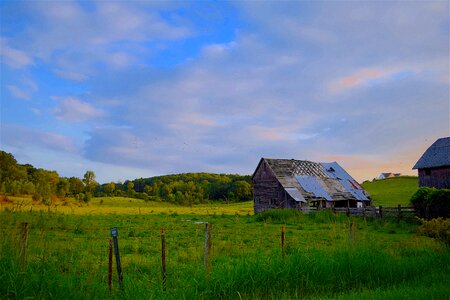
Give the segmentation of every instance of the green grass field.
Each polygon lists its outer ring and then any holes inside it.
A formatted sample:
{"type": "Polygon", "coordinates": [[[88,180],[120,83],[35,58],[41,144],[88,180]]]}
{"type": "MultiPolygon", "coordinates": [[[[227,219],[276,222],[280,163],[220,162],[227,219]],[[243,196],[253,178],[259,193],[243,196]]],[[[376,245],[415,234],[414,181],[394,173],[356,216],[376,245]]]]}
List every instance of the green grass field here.
{"type": "MultiPolygon", "coordinates": [[[[326,299],[447,299],[450,295],[450,253],[446,246],[428,237],[418,236],[414,233],[417,225],[412,223],[356,218],[324,211],[307,214],[286,210],[272,211],[258,215],[248,214],[251,203],[223,205],[204,205],[194,208],[169,206],[159,203],[146,203],[141,200],[105,198],[94,200],[90,205],[62,212],[63,204],[49,212],[39,206],[22,208],[22,212],[4,208],[0,213],[0,293],[6,299],[255,299],[291,299],[295,298],[326,299]],[[108,246],[111,227],[117,227],[119,232],[119,244],[124,277],[124,291],[119,288],[115,272],[112,293],[108,289],[108,246]],[[203,261],[205,226],[202,222],[210,222],[213,227],[212,240],[213,245],[212,270],[210,274],[204,274],[203,261]],[[26,265],[20,268],[20,224],[25,221],[30,224],[26,265]],[[167,278],[166,291],[162,289],[160,228],[165,228],[167,248],[167,278]],[[281,225],[286,225],[285,256],[281,248],[281,225]],[[354,237],[350,239],[350,222],[356,223],[354,237]]],[[[27,199],[15,198],[20,203],[27,199]]]]}
{"type": "Polygon", "coordinates": [[[43,204],[39,202],[33,202],[31,197],[20,197],[8,196],[9,202],[3,201],[1,205],[0,210],[9,210],[19,212],[32,211],[55,212],[67,214],[88,215],[101,215],[112,214],[129,215],[168,213],[203,215],[216,214],[237,214],[244,215],[253,214],[253,201],[225,204],[217,203],[193,205],[192,207],[175,205],[170,203],[150,201],[146,202],[140,199],[121,197],[102,197],[94,198],[87,204],[78,202],[72,199],[60,200],[55,201],[49,206],[43,204]]]}
{"type": "Polygon", "coordinates": [[[361,185],[371,194],[374,206],[383,206],[396,207],[397,205],[408,206],[410,205],[410,199],[413,194],[417,191],[418,187],[418,177],[410,176],[403,176],[399,177],[389,178],[382,180],[377,180],[369,182],[365,182],[361,185]]]}

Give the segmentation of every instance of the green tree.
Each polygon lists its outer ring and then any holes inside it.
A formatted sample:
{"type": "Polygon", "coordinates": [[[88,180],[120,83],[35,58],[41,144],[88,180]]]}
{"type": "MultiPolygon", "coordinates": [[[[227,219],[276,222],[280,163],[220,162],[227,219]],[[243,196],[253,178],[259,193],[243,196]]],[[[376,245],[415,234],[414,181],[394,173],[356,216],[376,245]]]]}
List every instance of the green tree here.
{"type": "Polygon", "coordinates": [[[32,195],[35,193],[35,186],[32,182],[27,180],[22,185],[22,192],[23,194],[32,195]]]}
{"type": "Polygon", "coordinates": [[[83,181],[80,179],[76,177],[70,177],[68,181],[69,181],[69,192],[74,196],[83,192],[84,186],[83,181]]]}
{"type": "Polygon", "coordinates": [[[252,195],[252,187],[248,182],[241,180],[237,181],[232,184],[232,191],[234,195],[238,201],[245,201],[251,199],[252,195]]]}
{"type": "Polygon", "coordinates": [[[126,185],[127,186],[127,190],[128,194],[131,194],[129,195],[133,194],[134,190],[134,183],[132,181],[128,181],[126,185]]]}
{"type": "Polygon", "coordinates": [[[114,182],[111,182],[107,184],[106,185],[104,189],[105,193],[109,194],[107,195],[112,195],[114,192],[116,188],[116,186],[114,182]]]}
{"type": "Polygon", "coordinates": [[[61,197],[65,197],[69,194],[70,188],[70,184],[68,179],[66,178],[59,178],[59,180],[56,186],[56,194],[61,197]]]}
{"type": "Polygon", "coordinates": [[[83,181],[85,189],[86,192],[91,193],[93,192],[95,188],[98,184],[95,180],[95,175],[93,171],[86,171],[85,175],[84,173],[83,181]]]}
{"type": "Polygon", "coordinates": [[[4,152],[5,151],[0,151],[0,182],[12,181],[17,180],[23,180],[27,179],[27,171],[25,167],[18,165],[16,160],[12,154],[4,152]]]}

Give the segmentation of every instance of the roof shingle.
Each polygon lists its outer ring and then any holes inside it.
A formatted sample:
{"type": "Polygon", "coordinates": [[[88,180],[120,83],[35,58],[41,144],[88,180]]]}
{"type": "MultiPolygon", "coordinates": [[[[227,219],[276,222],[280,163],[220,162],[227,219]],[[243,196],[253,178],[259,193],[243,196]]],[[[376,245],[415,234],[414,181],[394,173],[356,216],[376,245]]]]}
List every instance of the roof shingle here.
{"type": "Polygon", "coordinates": [[[425,152],[420,158],[414,166],[413,169],[433,168],[435,167],[450,166],[450,137],[444,137],[446,138],[441,138],[434,142],[425,152]]]}

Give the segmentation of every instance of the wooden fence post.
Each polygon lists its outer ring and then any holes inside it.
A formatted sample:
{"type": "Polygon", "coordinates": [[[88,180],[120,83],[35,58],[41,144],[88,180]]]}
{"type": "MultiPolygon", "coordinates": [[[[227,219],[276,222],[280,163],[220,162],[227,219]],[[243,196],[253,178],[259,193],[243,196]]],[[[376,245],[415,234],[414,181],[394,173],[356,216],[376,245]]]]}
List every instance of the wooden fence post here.
{"type": "Polygon", "coordinates": [[[21,225],[20,247],[20,267],[22,271],[25,267],[27,259],[27,252],[28,232],[28,223],[26,222],[22,222],[21,225]]]}
{"type": "Polygon", "coordinates": [[[161,235],[161,251],[162,275],[162,285],[163,291],[166,291],[166,275],[167,277],[166,268],[166,250],[165,233],[165,229],[163,228],[162,227],[160,231],[161,235]]]}
{"type": "Polygon", "coordinates": [[[205,227],[205,236],[204,255],[204,267],[207,274],[210,274],[212,266],[211,265],[211,260],[212,252],[211,254],[212,244],[212,238],[211,240],[212,232],[212,224],[206,222],[205,227]]]}
{"type": "Polygon", "coordinates": [[[349,241],[351,246],[353,246],[354,236],[354,224],[355,223],[351,222],[349,228],[349,241]]]}
{"type": "Polygon", "coordinates": [[[108,283],[109,289],[111,292],[112,288],[112,283],[113,261],[113,241],[111,238],[109,241],[109,253],[108,276],[108,283]]]}
{"type": "Polygon", "coordinates": [[[121,265],[119,250],[118,243],[118,233],[117,228],[111,228],[110,232],[113,239],[115,256],[119,283],[122,290],[123,290],[123,277],[121,265]]]}
{"type": "Polygon", "coordinates": [[[382,206],[379,206],[379,215],[382,220],[383,217],[382,206]]]}
{"type": "Polygon", "coordinates": [[[350,215],[349,200],[347,200],[347,205],[346,214],[348,218],[350,215]]]}
{"type": "Polygon", "coordinates": [[[281,245],[282,255],[284,259],[285,253],[285,228],[284,224],[281,228],[281,245]]]}
{"type": "Polygon", "coordinates": [[[397,210],[397,220],[399,223],[402,218],[402,211],[401,206],[399,203],[397,210]]]}

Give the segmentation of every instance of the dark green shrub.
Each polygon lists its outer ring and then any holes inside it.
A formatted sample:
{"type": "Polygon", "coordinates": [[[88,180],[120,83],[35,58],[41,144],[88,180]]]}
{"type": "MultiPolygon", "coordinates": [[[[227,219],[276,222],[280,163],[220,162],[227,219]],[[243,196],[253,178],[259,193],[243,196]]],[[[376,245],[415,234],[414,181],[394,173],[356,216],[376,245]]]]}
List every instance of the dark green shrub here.
{"type": "Polygon", "coordinates": [[[435,238],[443,242],[450,247],[450,219],[437,218],[428,221],[426,220],[421,220],[422,224],[417,230],[417,234],[435,238]]]}
{"type": "Polygon", "coordinates": [[[411,202],[415,209],[418,215],[422,218],[429,219],[441,217],[446,218],[450,216],[450,189],[439,189],[424,187],[420,187],[417,191],[411,198],[411,202]]]}

